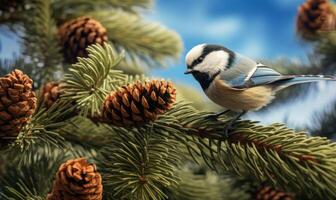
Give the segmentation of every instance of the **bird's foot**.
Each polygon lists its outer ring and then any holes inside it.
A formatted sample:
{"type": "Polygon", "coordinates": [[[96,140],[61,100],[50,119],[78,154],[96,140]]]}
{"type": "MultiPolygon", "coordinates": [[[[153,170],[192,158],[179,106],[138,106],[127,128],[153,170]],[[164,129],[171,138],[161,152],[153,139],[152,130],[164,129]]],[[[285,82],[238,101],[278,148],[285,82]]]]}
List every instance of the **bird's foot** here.
{"type": "Polygon", "coordinates": [[[227,139],[228,138],[233,134],[229,132],[232,130],[232,124],[231,123],[225,127],[224,131],[224,135],[227,139]]]}
{"type": "Polygon", "coordinates": [[[204,117],[204,118],[208,120],[217,120],[219,116],[218,114],[209,114],[204,117]]]}
{"type": "Polygon", "coordinates": [[[240,119],[240,117],[244,115],[246,112],[247,111],[244,111],[242,112],[233,119],[228,123],[224,130],[224,134],[227,138],[233,134],[231,134],[229,133],[230,129],[231,131],[233,127],[232,127],[235,122],[240,119]]]}
{"type": "Polygon", "coordinates": [[[205,119],[212,120],[217,120],[218,118],[219,117],[224,114],[228,113],[230,110],[225,110],[225,111],[213,114],[209,114],[205,116],[205,119]]]}

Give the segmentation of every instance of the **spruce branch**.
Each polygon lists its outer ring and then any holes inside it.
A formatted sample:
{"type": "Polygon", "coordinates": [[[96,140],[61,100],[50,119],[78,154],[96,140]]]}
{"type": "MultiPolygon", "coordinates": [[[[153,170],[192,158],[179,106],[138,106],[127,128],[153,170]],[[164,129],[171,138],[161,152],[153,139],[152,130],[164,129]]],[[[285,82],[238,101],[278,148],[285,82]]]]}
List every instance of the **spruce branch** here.
{"type": "Polygon", "coordinates": [[[133,63],[140,63],[147,64],[147,66],[154,67],[162,66],[165,62],[173,59],[177,59],[182,50],[182,43],[180,37],[174,32],[155,23],[143,21],[138,15],[128,13],[118,10],[112,11],[99,11],[86,13],[87,15],[92,16],[102,23],[104,27],[108,30],[108,35],[109,39],[117,50],[126,49],[126,61],[133,63]]]}
{"type": "Polygon", "coordinates": [[[240,121],[234,124],[233,129],[229,132],[230,136],[228,139],[223,134],[224,129],[230,119],[223,118],[217,121],[205,119],[206,114],[198,111],[187,105],[179,102],[174,108],[166,114],[166,119],[162,119],[153,125],[163,130],[175,129],[171,133],[175,132],[174,136],[180,141],[186,144],[193,142],[199,147],[193,151],[204,157],[209,166],[218,170],[218,165],[222,169],[229,170],[241,175],[246,172],[260,181],[268,180],[275,185],[283,186],[285,190],[294,192],[305,191],[306,198],[313,197],[322,199],[326,197],[332,198],[336,197],[335,179],[336,177],[336,159],[335,161],[336,144],[322,137],[309,137],[303,132],[296,132],[287,128],[281,124],[274,124],[270,126],[262,126],[250,121],[240,121]],[[190,136],[188,138],[180,136],[183,133],[190,136]],[[180,134],[175,133],[179,130],[180,134]]]}
{"type": "MultiPolygon", "coordinates": [[[[0,197],[1,197],[6,200],[43,200],[45,199],[40,196],[39,196],[32,191],[24,182],[22,179],[19,179],[17,184],[15,186],[17,187],[6,186],[4,189],[5,192],[1,193],[0,192],[0,197]]],[[[31,181],[33,181],[32,179],[31,181]]]]}
{"type": "Polygon", "coordinates": [[[41,142],[58,147],[62,147],[64,141],[63,137],[58,134],[57,129],[64,126],[68,123],[72,116],[73,110],[70,106],[68,102],[62,101],[58,101],[52,106],[47,110],[43,107],[39,106],[39,109],[34,113],[30,122],[21,130],[19,134],[15,139],[15,141],[11,144],[11,148],[18,149],[22,151],[30,151],[30,147],[36,143],[41,142]]]}
{"type": "Polygon", "coordinates": [[[175,172],[180,162],[179,144],[174,140],[170,139],[167,135],[156,133],[149,129],[145,128],[129,130],[118,128],[113,128],[115,133],[110,145],[107,145],[103,152],[106,158],[103,162],[103,167],[105,182],[104,188],[110,188],[113,192],[113,196],[118,199],[141,199],[145,200],[154,199],[166,199],[167,197],[163,190],[164,188],[168,188],[177,184],[178,177],[177,177],[175,172]]]}
{"type": "Polygon", "coordinates": [[[55,150],[46,145],[36,145],[29,150],[31,151],[25,152],[15,153],[11,152],[7,155],[6,172],[5,176],[0,178],[1,188],[2,189],[1,193],[2,197],[9,200],[18,199],[27,199],[36,200],[43,199],[42,197],[46,195],[48,191],[51,186],[53,175],[56,171],[58,167],[62,162],[65,158],[70,156],[68,152],[61,153],[61,151],[55,150]],[[14,180],[13,177],[18,177],[14,180]]]}
{"type": "Polygon", "coordinates": [[[94,1],[88,0],[54,0],[53,5],[53,10],[56,15],[56,18],[60,21],[64,20],[63,18],[70,14],[73,15],[74,13],[77,15],[85,15],[85,13],[94,10],[102,10],[121,9],[127,12],[136,13],[140,9],[149,9],[153,4],[152,0],[98,0],[94,1]]]}
{"type": "Polygon", "coordinates": [[[93,45],[88,47],[87,50],[89,54],[88,58],[79,58],[78,62],[69,68],[69,72],[65,75],[64,82],[65,83],[63,89],[64,93],[61,97],[68,102],[74,101],[82,114],[86,116],[88,115],[93,116],[98,113],[100,113],[101,107],[106,95],[117,87],[119,83],[124,81],[126,77],[121,71],[112,69],[123,59],[123,54],[116,54],[110,45],[106,44],[104,46],[98,45],[93,45]]]}
{"type": "Polygon", "coordinates": [[[26,56],[25,61],[34,65],[31,76],[34,77],[34,82],[38,87],[42,83],[46,81],[50,81],[55,79],[56,72],[61,70],[60,64],[62,60],[62,55],[58,52],[60,52],[59,44],[56,33],[56,28],[55,23],[52,17],[51,0],[32,0],[32,11],[29,12],[25,18],[26,20],[24,23],[24,35],[22,36],[23,44],[23,54],[26,56]]]}
{"type": "Polygon", "coordinates": [[[0,176],[0,195],[1,199],[12,200],[16,199],[23,200],[29,199],[30,200],[40,200],[45,199],[52,186],[52,181],[59,166],[67,160],[79,157],[85,157],[94,161],[96,155],[94,151],[84,149],[79,146],[69,144],[65,145],[68,148],[60,149],[44,143],[36,143],[29,151],[19,152],[12,151],[2,155],[5,159],[5,169],[6,173],[2,176],[0,176]]]}
{"type": "Polygon", "coordinates": [[[79,116],[72,120],[65,126],[57,130],[57,131],[66,141],[71,143],[82,147],[88,149],[94,149],[98,151],[106,145],[108,145],[113,138],[111,135],[110,130],[107,126],[103,125],[98,125],[85,117],[79,116]]]}
{"type": "Polygon", "coordinates": [[[196,174],[186,167],[178,171],[180,179],[179,185],[175,188],[171,188],[171,190],[167,191],[169,199],[176,200],[181,200],[179,199],[188,200],[205,200],[203,199],[214,200],[222,199],[229,200],[234,200],[239,199],[244,200],[248,200],[250,196],[247,192],[238,187],[234,189],[229,178],[225,178],[212,172],[208,171],[204,174],[196,174]]]}

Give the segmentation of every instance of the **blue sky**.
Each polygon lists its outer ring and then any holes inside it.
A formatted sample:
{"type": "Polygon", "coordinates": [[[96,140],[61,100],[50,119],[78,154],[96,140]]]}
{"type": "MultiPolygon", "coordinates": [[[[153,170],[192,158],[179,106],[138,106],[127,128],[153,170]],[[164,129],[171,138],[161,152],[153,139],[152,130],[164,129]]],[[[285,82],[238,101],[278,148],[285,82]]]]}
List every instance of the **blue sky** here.
{"type": "MultiPolygon", "coordinates": [[[[297,7],[304,1],[300,0],[254,0],[252,1],[240,0],[170,0],[158,0],[154,10],[149,17],[160,22],[177,31],[181,36],[184,42],[185,48],[184,54],[195,45],[201,43],[217,43],[253,58],[258,59],[273,59],[283,57],[299,60],[306,61],[306,54],[310,49],[298,39],[295,34],[295,18],[297,7]]],[[[176,68],[162,71],[155,71],[155,74],[162,75],[185,81],[190,81],[176,72],[183,72],[182,68],[184,55],[179,62],[173,66],[176,68]]]]}
{"type": "MultiPolygon", "coordinates": [[[[307,62],[307,54],[312,51],[309,46],[298,39],[295,33],[295,19],[297,8],[305,0],[157,0],[155,4],[154,9],[145,13],[146,17],[153,21],[157,21],[170,28],[178,32],[183,40],[185,49],[180,59],[165,69],[153,70],[153,76],[158,76],[181,82],[201,90],[198,84],[191,76],[187,76],[183,74],[185,69],[184,56],[188,50],[198,43],[214,43],[221,44],[233,50],[258,60],[271,60],[284,57],[301,62],[307,62]]],[[[331,84],[319,83],[320,93],[316,93],[310,92],[304,100],[294,101],[267,114],[261,115],[250,114],[249,118],[261,121],[265,123],[280,122],[287,118],[292,127],[301,126],[299,127],[309,126],[311,117],[323,108],[330,104],[336,95],[335,84],[331,84]]],[[[11,57],[14,52],[18,53],[17,39],[12,36],[8,36],[0,34],[1,45],[0,58],[11,57]]]]}

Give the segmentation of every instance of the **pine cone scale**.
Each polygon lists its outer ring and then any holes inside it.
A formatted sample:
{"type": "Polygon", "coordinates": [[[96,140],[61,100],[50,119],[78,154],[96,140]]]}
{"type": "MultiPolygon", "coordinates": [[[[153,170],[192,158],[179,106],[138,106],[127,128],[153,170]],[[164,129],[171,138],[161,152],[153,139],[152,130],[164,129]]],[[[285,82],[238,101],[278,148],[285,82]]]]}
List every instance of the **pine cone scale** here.
{"type": "Polygon", "coordinates": [[[4,138],[17,136],[22,127],[27,123],[31,116],[35,112],[37,99],[34,92],[32,90],[32,81],[29,77],[19,70],[15,70],[5,76],[0,78],[0,125],[1,123],[0,132],[0,140],[2,144],[1,138],[4,138]]]}
{"type": "Polygon", "coordinates": [[[292,200],[294,199],[292,195],[283,191],[279,189],[273,188],[268,186],[264,186],[260,188],[255,192],[254,197],[255,200],[292,200]]]}
{"type": "Polygon", "coordinates": [[[106,28],[101,25],[101,23],[89,17],[84,16],[69,21],[60,26],[58,32],[59,37],[63,46],[63,52],[66,62],[73,63],[77,61],[77,57],[86,57],[87,55],[86,48],[90,45],[98,43],[101,44],[108,41],[107,32],[106,28]]]}
{"type": "Polygon", "coordinates": [[[147,122],[156,120],[158,116],[171,108],[175,100],[176,95],[175,93],[176,91],[171,84],[164,81],[158,81],[154,80],[143,83],[138,82],[132,85],[130,84],[121,88],[120,90],[111,93],[106,99],[103,106],[102,117],[102,121],[122,126],[129,125],[140,125],[147,122]]]}
{"type": "Polygon", "coordinates": [[[41,94],[40,95],[46,108],[48,109],[53,105],[59,100],[61,95],[63,94],[62,89],[62,84],[59,82],[49,82],[42,86],[41,90],[41,94]]]}
{"type": "Polygon", "coordinates": [[[55,179],[52,192],[48,195],[47,200],[101,200],[102,198],[103,189],[101,175],[97,171],[96,166],[87,162],[84,158],[78,158],[80,159],[70,160],[62,164],[59,169],[56,175],[56,179],[55,179]]]}
{"type": "Polygon", "coordinates": [[[336,13],[331,7],[330,3],[326,0],[322,0],[318,1],[314,0],[308,0],[298,8],[298,13],[296,21],[297,31],[303,38],[308,39],[313,39],[321,32],[332,31],[336,29],[336,13]]]}

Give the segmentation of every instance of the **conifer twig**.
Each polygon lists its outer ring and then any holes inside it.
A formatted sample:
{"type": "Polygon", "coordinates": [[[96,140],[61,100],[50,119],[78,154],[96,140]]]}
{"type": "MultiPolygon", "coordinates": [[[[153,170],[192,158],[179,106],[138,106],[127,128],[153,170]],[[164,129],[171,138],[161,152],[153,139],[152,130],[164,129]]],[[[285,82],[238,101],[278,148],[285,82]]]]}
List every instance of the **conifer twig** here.
{"type": "Polygon", "coordinates": [[[303,190],[306,197],[318,197],[322,199],[326,197],[332,198],[336,197],[335,189],[336,171],[336,144],[322,137],[309,137],[303,132],[297,133],[281,124],[275,124],[268,126],[261,126],[255,122],[247,121],[241,121],[237,122],[229,133],[231,137],[227,138],[223,134],[224,129],[229,119],[221,119],[218,121],[209,120],[205,118],[206,114],[195,110],[191,107],[182,103],[178,103],[173,111],[169,111],[165,119],[161,119],[158,123],[161,130],[171,129],[178,130],[190,136],[190,138],[183,139],[179,133],[177,138],[185,143],[191,141],[197,145],[196,153],[201,154],[209,166],[233,171],[239,175],[247,173],[262,181],[268,180],[274,184],[280,186],[288,191],[297,192],[303,190]]]}
{"type": "Polygon", "coordinates": [[[51,4],[51,0],[32,0],[32,9],[26,13],[24,24],[24,34],[22,37],[24,45],[23,48],[23,53],[26,57],[26,62],[33,63],[34,67],[31,70],[31,77],[34,77],[34,84],[38,87],[46,81],[54,80],[57,74],[56,71],[60,72],[62,69],[60,65],[62,61],[62,56],[60,53],[60,48],[56,33],[56,26],[52,16],[51,4]]]}
{"type": "Polygon", "coordinates": [[[112,12],[106,11],[89,12],[87,15],[91,16],[101,22],[108,32],[108,36],[114,47],[118,50],[122,49],[126,50],[126,61],[133,63],[141,63],[146,64],[151,67],[158,67],[163,65],[168,61],[177,59],[182,50],[182,42],[179,36],[175,32],[163,27],[156,23],[143,21],[139,16],[121,11],[116,10],[112,12]]]}
{"type": "Polygon", "coordinates": [[[65,76],[63,89],[64,93],[62,96],[67,102],[75,101],[76,106],[77,106],[82,114],[86,116],[88,115],[93,116],[100,113],[101,107],[106,95],[120,84],[117,84],[126,80],[126,76],[120,71],[114,69],[124,57],[123,54],[116,54],[110,45],[106,44],[102,46],[98,44],[87,47],[87,50],[89,55],[88,58],[79,58],[79,61],[70,68],[68,73],[65,76]]]}

